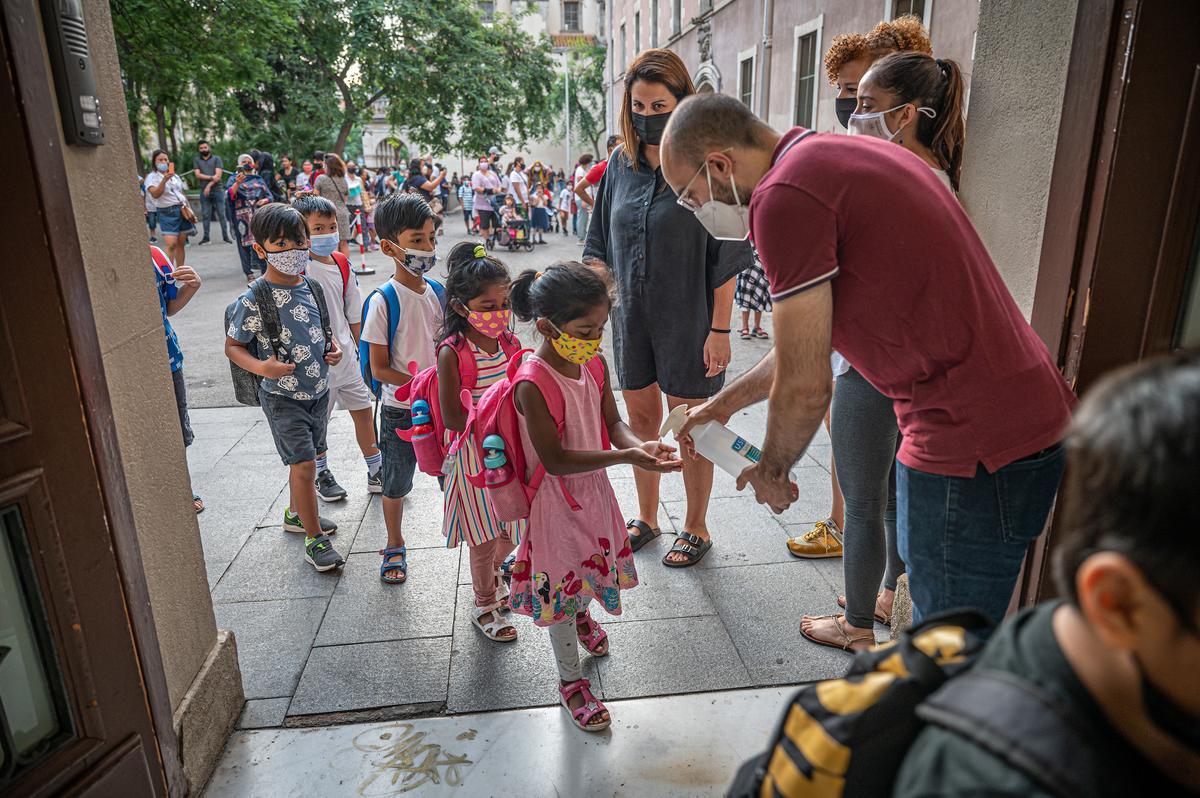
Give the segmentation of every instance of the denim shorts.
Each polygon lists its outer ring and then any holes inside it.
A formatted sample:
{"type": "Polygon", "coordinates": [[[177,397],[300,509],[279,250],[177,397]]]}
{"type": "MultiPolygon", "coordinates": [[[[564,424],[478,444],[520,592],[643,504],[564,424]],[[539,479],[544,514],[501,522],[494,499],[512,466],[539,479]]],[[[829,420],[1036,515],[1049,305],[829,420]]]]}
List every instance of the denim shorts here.
{"type": "Polygon", "coordinates": [[[179,235],[195,230],[194,225],[183,217],[180,205],[157,208],[157,220],[160,232],[166,235],[179,235]]]}
{"type": "Polygon", "coordinates": [[[317,398],[310,400],[298,400],[266,392],[260,389],[260,403],[266,417],[278,452],[284,464],[288,466],[315,460],[317,453],[326,451],[326,438],[329,414],[328,409],[329,395],[327,391],[317,398]]]}
{"type": "Polygon", "coordinates": [[[380,426],[378,440],[382,456],[382,493],[385,498],[394,499],[403,498],[411,492],[416,465],[416,456],[411,443],[402,439],[396,434],[396,430],[407,430],[412,427],[410,410],[395,407],[383,406],[380,411],[380,426]]]}

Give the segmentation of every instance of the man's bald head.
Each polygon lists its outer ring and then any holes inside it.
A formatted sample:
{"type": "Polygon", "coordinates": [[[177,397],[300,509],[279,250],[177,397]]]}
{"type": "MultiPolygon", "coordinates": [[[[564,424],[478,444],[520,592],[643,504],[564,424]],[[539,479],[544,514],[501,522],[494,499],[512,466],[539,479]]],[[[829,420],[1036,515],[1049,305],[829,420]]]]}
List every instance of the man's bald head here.
{"type": "Polygon", "coordinates": [[[683,168],[698,169],[708,154],[732,147],[752,148],[761,147],[776,137],[774,130],[761,121],[740,101],[730,96],[712,93],[688,96],[674,110],[663,136],[661,154],[664,163],[669,160],[673,169],[683,168]]]}

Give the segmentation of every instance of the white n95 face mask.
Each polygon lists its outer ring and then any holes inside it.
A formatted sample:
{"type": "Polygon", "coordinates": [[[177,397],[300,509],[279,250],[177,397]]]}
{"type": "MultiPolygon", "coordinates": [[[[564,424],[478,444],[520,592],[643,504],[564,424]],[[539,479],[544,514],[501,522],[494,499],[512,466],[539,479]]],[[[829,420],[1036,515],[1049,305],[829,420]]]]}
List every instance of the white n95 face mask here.
{"type": "Polygon", "coordinates": [[[692,212],[712,237],[718,240],[741,241],[746,239],[749,233],[748,222],[748,207],[742,204],[732,175],[730,175],[730,181],[736,205],[732,205],[712,199],[712,189],[711,172],[706,161],[705,168],[709,191],[710,199],[692,212]]]}

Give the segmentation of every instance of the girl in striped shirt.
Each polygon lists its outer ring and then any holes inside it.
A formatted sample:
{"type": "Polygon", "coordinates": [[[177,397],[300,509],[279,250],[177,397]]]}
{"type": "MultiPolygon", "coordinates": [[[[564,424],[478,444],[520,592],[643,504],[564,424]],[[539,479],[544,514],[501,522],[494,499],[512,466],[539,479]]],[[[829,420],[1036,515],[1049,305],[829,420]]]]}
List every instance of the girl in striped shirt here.
{"type": "MultiPolygon", "coordinates": [[[[447,429],[447,443],[465,427],[466,414],[459,398],[461,389],[460,360],[462,356],[474,356],[477,376],[472,398],[477,402],[487,388],[504,378],[509,361],[499,339],[508,332],[511,313],[508,299],[510,279],[507,269],[498,259],[488,256],[483,246],[465,241],[453,247],[449,257],[449,272],[445,286],[446,306],[437,359],[439,396],[444,423],[447,429]]],[[[491,640],[505,643],[516,639],[517,631],[501,612],[508,609],[508,590],[499,578],[500,566],[519,540],[526,522],[502,523],[495,518],[481,489],[470,484],[465,475],[482,471],[482,456],[472,442],[462,446],[445,480],[443,529],[450,549],[464,542],[469,548],[472,583],[476,605],[472,613],[472,623],[491,640]]]]}

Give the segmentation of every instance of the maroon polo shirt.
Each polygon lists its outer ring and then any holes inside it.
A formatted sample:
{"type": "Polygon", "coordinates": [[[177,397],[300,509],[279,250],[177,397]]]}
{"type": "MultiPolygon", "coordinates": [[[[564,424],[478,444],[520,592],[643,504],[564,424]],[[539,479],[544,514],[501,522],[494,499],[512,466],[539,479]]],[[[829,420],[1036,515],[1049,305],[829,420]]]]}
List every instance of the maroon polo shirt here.
{"type": "Polygon", "coordinates": [[[898,145],[863,136],[815,134],[785,149],[804,129],[795,128],[784,135],[773,156],[773,164],[752,195],[749,206],[751,235],[777,302],[831,280],[833,307],[832,343],[868,381],[893,401],[903,440],[897,457],[906,466],[933,474],[971,477],[981,462],[989,473],[1061,440],[1075,400],[1043,344],[1022,315],[957,199],[922,160],[898,145]]]}

